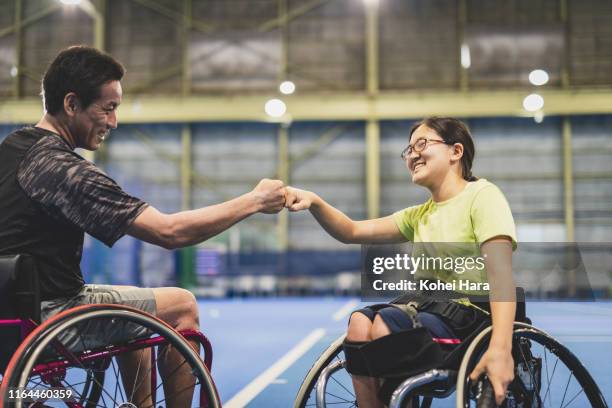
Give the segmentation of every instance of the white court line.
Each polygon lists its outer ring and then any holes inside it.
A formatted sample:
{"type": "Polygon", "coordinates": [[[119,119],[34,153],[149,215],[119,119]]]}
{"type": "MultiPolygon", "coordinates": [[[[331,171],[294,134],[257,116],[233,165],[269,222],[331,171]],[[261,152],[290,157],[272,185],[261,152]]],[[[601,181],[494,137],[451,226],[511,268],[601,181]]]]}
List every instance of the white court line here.
{"type": "Polygon", "coordinates": [[[360,303],[356,300],[352,300],[347,303],[332,316],[332,317],[335,321],[339,321],[343,319],[356,308],[359,304],[360,303]]]}
{"type": "Polygon", "coordinates": [[[554,337],[561,342],[569,342],[590,343],[601,343],[599,342],[608,343],[612,343],[612,335],[559,335],[554,337]]]}
{"type": "Polygon", "coordinates": [[[563,309],[584,314],[587,312],[591,314],[591,316],[596,315],[608,316],[612,316],[612,308],[608,308],[590,303],[585,302],[577,304],[573,304],[562,302],[556,302],[555,305],[547,305],[554,309],[563,309]]]}
{"type": "Polygon", "coordinates": [[[282,373],[319,341],[325,334],[325,329],[319,328],[314,330],[305,338],[293,348],[239,392],[231,399],[227,403],[223,404],[223,408],[240,408],[244,407],[260,393],[282,373]]]}

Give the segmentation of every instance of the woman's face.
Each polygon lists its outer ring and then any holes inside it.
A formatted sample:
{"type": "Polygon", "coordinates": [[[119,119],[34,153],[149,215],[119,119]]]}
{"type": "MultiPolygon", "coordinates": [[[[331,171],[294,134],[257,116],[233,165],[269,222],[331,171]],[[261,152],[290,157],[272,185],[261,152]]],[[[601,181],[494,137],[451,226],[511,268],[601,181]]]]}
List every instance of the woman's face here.
{"type": "Polygon", "coordinates": [[[412,150],[406,157],[406,165],[412,177],[412,181],[416,184],[426,187],[430,187],[442,181],[447,173],[450,169],[453,150],[451,146],[445,144],[443,139],[436,132],[425,125],[420,125],[411,136],[410,143],[412,150]],[[425,146],[423,150],[418,152],[423,145],[425,139],[425,146]]]}

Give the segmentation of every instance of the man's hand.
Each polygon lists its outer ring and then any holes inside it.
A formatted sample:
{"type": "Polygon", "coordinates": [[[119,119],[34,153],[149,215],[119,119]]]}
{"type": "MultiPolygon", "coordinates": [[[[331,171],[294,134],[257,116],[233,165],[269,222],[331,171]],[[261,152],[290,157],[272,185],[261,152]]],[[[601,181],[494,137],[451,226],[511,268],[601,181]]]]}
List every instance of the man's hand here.
{"type": "Polygon", "coordinates": [[[505,398],[507,388],[514,378],[514,362],[510,351],[494,347],[489,347],[475,368],[470,375],[471,381],[477,381],[480,376],[486,371],[488,377],[493,387],[495,395],[496,404],[500,406],[505,398]]]}
{"type": "Polygon", "coordinates": [[[285,203],[285,207],[290,211],[294,212],[309,209],[311,206],[316,196],[315,194],[309,191],[299,189],[287,186],[286,188],[287,194],[285,203]]]}
{"type": "Polygon", "coordinates": [[[252,191],[251,193],[255,200],[257,207],[257,211],[268,214],[272,214],[280,212],[284,208],[285,202],[285,195],[286,193],[283,182],[279,180],[262,179],[252,191]]]}

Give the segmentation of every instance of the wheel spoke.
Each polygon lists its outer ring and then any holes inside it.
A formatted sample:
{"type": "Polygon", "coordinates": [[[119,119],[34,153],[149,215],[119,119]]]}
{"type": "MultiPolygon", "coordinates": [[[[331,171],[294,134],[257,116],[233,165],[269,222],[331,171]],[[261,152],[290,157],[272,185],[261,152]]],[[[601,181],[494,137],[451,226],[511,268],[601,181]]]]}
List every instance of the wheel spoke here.
{"type": "MultiPolygon", "coordinates": [[[[69,384],[64,380],[63,382],[62,380],[62,384],[65,388],[66,386],[71,389],[72,389],[75,394],[79,394],[79,392],[75,389],[73,385],[69,384]]],[[[77,385],[76,383],[75,385],[77,385]]]]}
{"type": "Polygon", "coordinates": [[[115,384],[114,401],[116,401],[117,391],[118,389],[119,391],[119,397],[123,399],[125,402],[126,398],[120,383],[121,379],[120,376],[119,369],[116,365],[117,357],[113,357],[115,358],[112,358],[111,363],[115,377],[115,384]]]}
{"type": "Polygon", "coordinates": [[[118,374],[115,365],[115,358],[111,358],[111,365],[113,369],[114,375],[115,373],[115,379],[116,379],[115,383],[114,398],[118,397],[117,396],[117,392],[119,388],[118,374]]]}
{"type": "Polygon", "coordinates": [[[344,402],[349,403],[351,403],[354,402],[345,398],[343,398],[334,394],[335,393],[327,392],[326,390],[326,395],[329,395],[338,399],[344,402]]]}
{"type": "MultiPolygon", "coordinates": [[[[544,354],[545,366],[547,381],[548,387],[550,387],[551,379],[548,368],[548,360],[547,356],[548,356],[547,350],[548,349],[544,348],[544,354]]],[[[543,402],[545,405],[547,395],[546,394],[543,402]]]]}
{"type": "MultiPolygon", "coordinates": [[[[133,401],[134,395],[137,389],[141,387],[147,379],[149,379],[152,374],[153,367],[152,366],[148,368],[147,373],[139,376],[140,368],[142,364],[143,356],[147,353],[143,352],[147,349],[138,350],[139,354],[140,354],[136,373],[135,377],[138,381],[132,391],[129,401],[133,401]]],[[[148,349],[152,353],[154,351],[152,349],[148,349]]],[[[149,396],[152,396],[152,393],[149,393],[149,396]]]]}
{"type": "MultiPolygon", "coordinates": [[[[557,360],[555,362],[551,376],[549,380],[549,381],[545,395],[544,401],[547,397],[548,396],[550,391],[550,387],[552,383],[552,379],[554,376],[559,360],[558,357],[557,360]]],[[[551,395],[551,404],[552,402],[552,393],[551,395]]]]}
{"type": "Polygon", "coordinates": [[[348,387],[347,387],[334,377],[332,375],[331,379],[347,392],[349,394],[353,397],[355,397],[355,396],[352,391],[349,390],[348,387]]]}
{"type": "MultiPolygon", "coordinates": [[[[47,385],[42,382],[42,378],[40,381],[33,381],[30,377],[29,382],[32,382],[34,386],[41,386],[45,385],[45,386],[47,385]]],[[[34,387],[30,387],[28,388],[32,388],[34,387]]]]}
{"type": "Polygon", "coordinates": [[[564,392],[562,401],[560,405],[562,408],[566,397],[569,386],[569,384],[573,375],[570,370],[570,376],[569,374],[568,378],[564,392]]]}
{"type": "Polygon", "coordinates": [[[563,407],[562,408],[568,407],[580,394],[584,392],[584,390],[582,387],[575,396],[563,407]]]}

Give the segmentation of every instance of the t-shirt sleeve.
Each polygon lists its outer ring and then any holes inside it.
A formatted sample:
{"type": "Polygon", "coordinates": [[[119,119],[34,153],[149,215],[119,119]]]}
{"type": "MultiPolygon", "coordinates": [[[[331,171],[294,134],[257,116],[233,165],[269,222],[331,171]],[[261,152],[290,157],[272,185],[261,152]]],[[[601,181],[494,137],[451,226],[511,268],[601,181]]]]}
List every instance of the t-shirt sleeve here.
{"type": "Polygon", "coordinates": [[[404,209],[393,213],[393,218],[397,226],[404,237],[409,241],[414,241],[414,235],[415,215],[420,205],[409,207],[404,209]]]}
{"type": "Polygon", "coordinates": [[[472,204],[471,211],[471,217],[475,236],[478,243],[483,243],[492,238],[498,236],[506,236],[511,238],[514,251],[517,246],[516,229],[513,217],[508,203],[505,197],[499,188],[492,184],[481,189],[476,195],[472,204]]]}
{"type": "Polygon", "coordinates": [[[18,170],[17,180],[24,192],[34,201],[40,205],[45,212],[55,219],[71,224],[81,229],[110,247],[125,234],[130,225],[147,206],[145,202],[124,192],[114,181],[94,165],[73,152],[57,148],[45,149],[34,146],[26,155],[18,170]]]}

